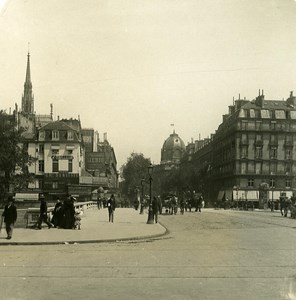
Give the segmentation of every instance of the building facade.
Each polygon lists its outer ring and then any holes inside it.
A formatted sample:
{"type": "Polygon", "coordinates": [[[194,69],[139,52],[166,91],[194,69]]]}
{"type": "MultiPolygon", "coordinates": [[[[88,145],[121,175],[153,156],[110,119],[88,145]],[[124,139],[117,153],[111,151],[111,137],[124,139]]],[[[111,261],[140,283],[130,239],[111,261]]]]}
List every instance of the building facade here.
{"type": "Polygon", "coordinates": [[[29,183],[28,187],[21,190],[13,190],[16,194],[16,199],[25,200],[36,200],[39,193],[44,193],[48,200],[54,200],[58,196],[64,196],[68,193],[78,195],[80,200],[90,200],[92,195],[92,191],[100,185],[109,188],[118,188],[118,174],[116,169],[117,165],[114,149],[110,145],[107,140],[102,143],[98,140],[98,133],[93,130],[82,130],[80,119],[63,119],[53,120],[53,105],[50,104],[50,115],[37,115],[34,110],[34,97],[31,79],[30,60],[30,55],[28,52],[24,90],[20,110],[15,104],[15,110],[10,114],[1,113],[0,124],[13,123],[14,127],[22,132],[22,144],[30,156],[34,158],[34,163],[28,167],[29,174],[33,174],[34,179],[29,183]],[[87,152],[87,160],[85,159],[87,152]],[[87,162],[87,168],[85,164],[87,162]]]}
{"type": "Polygon", "coordinates": [[[287,100],[266,100],[262,91],[257,98],[251,101],[238,99],[229,108],[228,114],[223,116],[223,121],[209,140],[196,150],[191,159],[199,172],[206,161],[208,165],[208,176],[211,183],[211,190],[207,191],[211,198],[220,201],[227,199],[237,201],[256,201],[260,207],[269,199],[277,200],[282,192],[290,197],[296,187],[295,175],[296,167],[296,158],[295,154],[296,144],[296,100],[292,92],[287,100]]]}

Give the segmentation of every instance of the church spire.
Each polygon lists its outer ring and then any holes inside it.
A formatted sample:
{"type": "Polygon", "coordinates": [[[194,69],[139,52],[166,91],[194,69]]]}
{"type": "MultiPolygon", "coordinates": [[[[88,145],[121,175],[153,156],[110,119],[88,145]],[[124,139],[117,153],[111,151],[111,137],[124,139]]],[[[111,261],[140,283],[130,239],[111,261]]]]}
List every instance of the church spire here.
{"type": "Polygon", "coordinates": [[[22,97],[22,111],[29,114],[33,114],[34,112],[34,98],[32,92],[31,72],[30,71],[30,52],[28,52],[27,59],[26,77],[24,85],[24,93],[22,97]]]}

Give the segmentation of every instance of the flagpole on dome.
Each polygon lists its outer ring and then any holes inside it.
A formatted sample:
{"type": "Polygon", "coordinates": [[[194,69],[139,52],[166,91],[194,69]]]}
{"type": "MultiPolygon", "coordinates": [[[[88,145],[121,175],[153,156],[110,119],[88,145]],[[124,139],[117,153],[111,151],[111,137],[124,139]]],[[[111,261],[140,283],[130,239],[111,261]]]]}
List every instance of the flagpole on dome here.
{"type": "Polygon", "coordinates": [[[175,134],[174,124],[170,124],[170,125],[173,129],[173,134],[175,134]]]}

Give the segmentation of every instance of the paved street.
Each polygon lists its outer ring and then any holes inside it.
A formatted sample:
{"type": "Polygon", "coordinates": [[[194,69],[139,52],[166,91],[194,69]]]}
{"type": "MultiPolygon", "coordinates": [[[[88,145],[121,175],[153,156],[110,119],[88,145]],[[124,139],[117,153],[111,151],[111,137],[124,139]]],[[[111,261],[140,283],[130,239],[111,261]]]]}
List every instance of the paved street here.
{"type": "MultiPolygon", "coordinates": [[[[160,222],[169,230],[169,234],[160,237],[149,239],[100,243],[31,246],[27,245],[12,245],[0,247],[2,263],[0,270],[1,299],[115,299],[269,299],[296,299],[296,274],[295,261],[296,220],[281,217],[279,212],[250,212],[206,209],[201,213],[192,212],[174,216],[164,215],[160,216],[160,222]]],[[[144,225],[150,228],[157,225],[144,225]]]]}

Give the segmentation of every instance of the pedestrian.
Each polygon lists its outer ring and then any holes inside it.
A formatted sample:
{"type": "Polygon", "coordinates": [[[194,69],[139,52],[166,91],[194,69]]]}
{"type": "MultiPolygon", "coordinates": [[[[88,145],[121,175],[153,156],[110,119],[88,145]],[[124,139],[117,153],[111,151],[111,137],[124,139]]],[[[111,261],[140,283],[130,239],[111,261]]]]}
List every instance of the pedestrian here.
{"type": "Polygon", "coordinates": [[[51,220],[51,222],[54,226],[55,227],[61,227],[62,219],[62,203],[58,196],[52,215],[53,213],[53,216],[51,220]]]}
{"type": "Polygon", "coordinates": [[[109,216],[109,222],[112,222],[113,224],[114,218],[114,213],[116,206],[115,196],[112,194],[110,198],[107,203],[108,212],[109,216]]]}
{"type": "Polygon", "coordinates": [[[197,203],[197,211],[200,212],[201,212],[202,204],[203,200],[203,196],[201,194],[198,198],[197,203]]]}
{"type": "Polygon", "coordinates": [[[42,226],[42,222],[46,223],[49,230],[54,225],[50,223],[48,219],[47,208],[47,203],[43,194],[40,194],[39,197],[40,202],[41,200],[40,209],[40,213],[39,218],[37,222],[37,228],[35,229],[42,229],[41,224],[42,226]]]}
{"type": "Polygon", "coordinates": [[[61,226],[65,229],[74,229],[75,217],[75,208],[74,203],[76,200],[76,198],[74,196],[68,195],[63,205],[63,226],[61,226]]]}
{"type": "Polygon", "coordinates": [[[159,206],[159,202],[156,196],[154,196],[153,199],[152,204],[153,218],[156,224],[157,222],[158,224],[158,220],[159,206]]]}
{"type": "Polygon", "coordinates": [[[17,209],[15,205],[14,204],[14,200],[12,196],[8,196],[8,200],[7,206],[6,204],[3,212],[2,215],[3,218],[5,223],[7,236],[6,239],[11,239],[12,237],[12,236],[14,225],[17,219],[17,209]]]}

